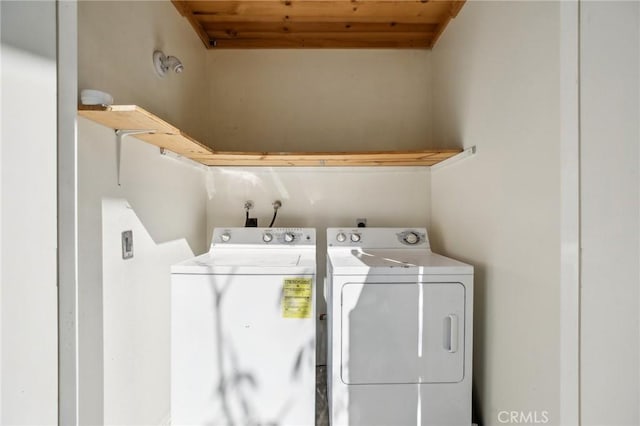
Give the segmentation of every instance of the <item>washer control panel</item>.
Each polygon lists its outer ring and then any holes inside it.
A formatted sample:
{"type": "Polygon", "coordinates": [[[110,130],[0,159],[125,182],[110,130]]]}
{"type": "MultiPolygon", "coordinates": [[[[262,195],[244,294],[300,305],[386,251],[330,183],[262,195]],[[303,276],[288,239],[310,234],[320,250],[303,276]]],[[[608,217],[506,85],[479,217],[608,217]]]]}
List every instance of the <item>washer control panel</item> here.
{"type": "Polygon", "coordinates": [[[211,245],[249,245],[272,246],[316,246],[315,228],[260,228],[253,227],[249,228],[243,227],[241,228],[218,228],[214,229],[211,245]]]}
{"type": "Polygon", "coordinates": [[[427,232],[425,228],[327,228],[327,245],[330,247],[350,247],[373,248],[409,248],[413,247],[417,248],[426,249],[430,248],[427,232]]]}

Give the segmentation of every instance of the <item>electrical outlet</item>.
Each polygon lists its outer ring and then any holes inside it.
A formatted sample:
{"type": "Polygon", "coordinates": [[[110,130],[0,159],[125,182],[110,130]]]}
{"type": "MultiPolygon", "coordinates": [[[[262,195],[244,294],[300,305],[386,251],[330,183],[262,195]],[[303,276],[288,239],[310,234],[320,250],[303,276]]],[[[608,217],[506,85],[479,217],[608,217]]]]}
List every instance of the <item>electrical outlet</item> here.
{"type": "Polygon", "coordinates": [[[357,218],[356,221],[356,225],[358,228],[362,228],[366,227],[367,223],[367,219],[365,218],[357,218]]]}
{"type": "Polygon", "coordinates": [[[128,259],[133,258],[134,255],[133,250],[133,238],[132,231],[128,230],[121,233],[122,249],[122,259],[128,259]]]}

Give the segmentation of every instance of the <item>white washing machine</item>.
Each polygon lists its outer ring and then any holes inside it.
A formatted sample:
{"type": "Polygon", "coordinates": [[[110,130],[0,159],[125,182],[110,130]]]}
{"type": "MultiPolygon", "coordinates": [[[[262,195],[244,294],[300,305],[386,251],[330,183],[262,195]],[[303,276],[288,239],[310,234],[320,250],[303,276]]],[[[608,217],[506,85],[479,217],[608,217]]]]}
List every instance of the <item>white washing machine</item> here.
{"type": "Polygon", "coordinates": [[[210,252],[172,267],[171,334],[171,416],[173,425],[315,425],[315,278],[316,274],[315,229],[226,228],[214,230],[210,252]]]}
{"type": "Polygon", "coordinates": [[[348,229],[328,228],[327,233],[327,292],[329,329],[328,388],[331,426],[399,426],[403,425],[470,426],[471,422],[473,267],[463,263],[431,252],[426,229],[366,228],[348,229]]]}

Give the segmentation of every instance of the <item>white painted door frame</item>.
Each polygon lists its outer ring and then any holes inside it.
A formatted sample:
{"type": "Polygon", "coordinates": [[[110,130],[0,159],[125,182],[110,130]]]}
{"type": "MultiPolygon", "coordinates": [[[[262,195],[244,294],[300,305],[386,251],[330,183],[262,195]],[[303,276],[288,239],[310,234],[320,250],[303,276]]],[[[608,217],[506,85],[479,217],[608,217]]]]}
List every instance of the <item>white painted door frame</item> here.
{"type": "Polygon", "coordinates": [[[58,188],[58,349],[59,353],[58,378],[58,425],[78,425],[78,309],[77,196],[77,88],[78,82],[77,73],[77,44],[78,25],[76,0],[57,0],[57,42],[58,110],[58,162],[57,166],[58,188]]]}

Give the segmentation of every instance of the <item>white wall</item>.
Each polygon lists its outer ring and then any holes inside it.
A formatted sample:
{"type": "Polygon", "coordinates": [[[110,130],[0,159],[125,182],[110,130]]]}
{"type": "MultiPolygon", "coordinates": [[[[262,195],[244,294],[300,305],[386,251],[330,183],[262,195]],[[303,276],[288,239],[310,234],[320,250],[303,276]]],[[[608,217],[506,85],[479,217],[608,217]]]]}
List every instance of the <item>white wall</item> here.
{"type": "Polygon", "coordinates": [[[203,172],[192,166],[161,155],[156,147],[131,139],[124,141],[121,186],[117,185],[115,137],[113,131],[88,120],[79,119],[79,202],[80,300],[81,424],[157,424],[169,414],[169,326],[170,311],[167,301],[169,297],[169,265],[205,251],[206,197],[203,172]],[[122,231],[134,230],[134,259],[123,260],[119,249],[115,250],[122,231]],[[131,211],[108,204],[108,210],[103,205],[107,199],[127,200],[131,211]],[[169,243],[183,238],[188,244],[169,243]]]}
{"type": "MultiPolygon", "coordinates": [[[[129,203],[124,200],[104,198],[102,205],[102,230],[103,274],[104,327],[105,362],[104,370],[105,413],[104,425],[150,425],[169,424],[170,414],[170,315],[166,315],[170,310],[170,265],[193,256],[193,252],[184,239],[160,244],[153,240],[129,203]],[[134,258],[122,260],[121,243],[121,232],[125,230],[132,230],[134,240],[134,258]]],[[[172,213],[181,213],[175,209],[172,213]]]]}
{"type": "MultiPolygon", "coordinates": [[[[356,227],[356,218],[366,218],[368,226],[387,227],[426,227],[428,222],[430,181],[428,169],[423,167],[371,167],[353,168],[341,167],[337,168],[213,168],[209,178],[213,195],[209,202],[208,220],[209,238],[213,227],[244,226],[244,201],[253,199],[255,206],[250,215],[259,219],[259,226],[268,226],[273,213],[271,203],[275,200],[281,200],[283,204],[276,219],[274,227],[313,227],[317,229],[318,284],[323,283],[325,263],[326,227],[356,227]]],[[[318,337],[318,363],[324,363],[326,347],[325,321],[317,323],[318,337]]],[[[323,286],[317,285],[318,313],[326,313],[323,286]]]]}
{"type": "Polygon", "coordinates": [[[56,11],[54,1],[28,2],[4,2],[0,4],[1,30],[1,144],[0,203],[2,207],[0,227],[0,280],[1,284],[0,325],[0,425],[57,425],[57,365],[56,204],[56,11]]]}
{"type": "MultiPolygon", "coordinates": [[[[206,52],[209,108],[207,142],[217,150],[240,151],[337,151],[422,149],[436,146],[432,141],[431,71],[431,52],[424,50],[321,50],[214,50],[206,52]]],[[[354,226],[357,218],[366,217],[370,226],[427,226],[429,206],[429,181],[427,168],[242,168],[216,169],[213,178],[216,192],[209,204],[208,236],[214,226],[244,226],[244,202],[249,199],[255,201],[260,226],[268,226],[273,211],[271,204],[276,198],[284,202],[275,226],[304,226],[318,228],[319,283],[324,276],[325,229],[329,226],[354,226]]],[[[323,363],[325,355],[324,323],[318,322],[318,360],[323,363]]],[[[319,294],[319,313],[325,311],[324,298],[319,294]]]]}
{"type": "Polygon", "coordinates": [[[582,279],[581,306],[581,367],[582,425],[640,425],[640,330],[639,326],[640,238],[640,210],[639,206],[640,174],[639,140],[640,134],[640,5],[636,2],[582,2],[581,7],[581,192],[582,279]]]}
{"type": "Polygon", "coordinates": [[[559,2],[468,2],[440,39],[432,53],[434,140],[479,147],[477,155],[432,173],[431,232],[434,249],[475,265],[474,376],[479,412],[483,425],[499,424],[500,411],[516,411],[548,418],[550,424],[559,424],[560,254],[560,171],[559,2]]]}
{"type": "MultiPolygon", "coordinates": [[[[153,245],[185,238],[194,255],[206,251],[206,196],[203,171],[159,154],[157,148],[130,138],[123,141],[122,186],[116,184],[116,141],[114,131],[80,118],[78,128],[79,210],[80,424],[156,424],[167,417],[170,386],[167,373],[169,369],[168,322],[170,312],[167,305],[169,276],[167,267],[179,257],[188,257],[185,251],[177,252],[153,245]],[[134,244],[137,248],[134,260],[124,264],[113,252],[103,252],[124,229],[125,224],[136,228],[134,244]],[[106,225],[113,215],[103,216],[103,202],[107,198],[127,201],[139,219],[106,225]],[[162,266],[167,272],[163,280],[152,274],[146,280],[140,277],[151,270],[160,271],[162,266]],[[159,322],[137,321],[145,313],[159,322]],[[126,378],[135,366],[139,366],[140,375],[126,378]],[[122,310],[124,302],[137,309],[122,310]],[[156,336],[138,340],[139,336],[156,336]]],[[[94,88],[110,92],[118,103],[141,105],[197,138],[204,135],[206,97],[201,95],[205,61],[202,44],[185,19],[180,16],[169,1],[135,2],[91,2],[79,2],[79,88],[94,88]],[[155,48],[162,48],[166,53],[180,58],[186,67],[182,75],[171,74],[162,80],[154,74],[151,57],[155,48]]]]}
{"type": "Polygon", "coordinates": [[[207,50],[207,76],[209,88],[209,141],[217,150],[240,151],[339,151],[417,149],[432,147],[431,130],[430,53],[426,50],[309,50],[292,49],[288,50],[207,50]]]}

